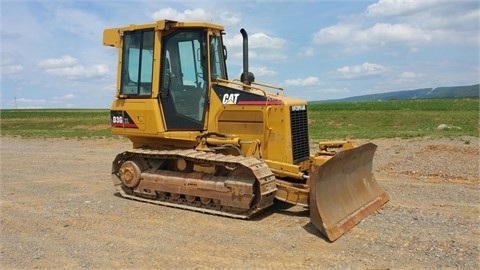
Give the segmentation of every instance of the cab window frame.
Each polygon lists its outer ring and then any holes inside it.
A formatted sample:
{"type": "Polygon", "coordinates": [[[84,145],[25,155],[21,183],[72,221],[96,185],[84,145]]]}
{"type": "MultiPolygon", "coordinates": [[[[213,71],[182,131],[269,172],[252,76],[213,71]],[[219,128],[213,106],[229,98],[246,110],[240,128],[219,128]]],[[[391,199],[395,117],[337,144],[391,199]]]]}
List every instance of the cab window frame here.
{"type": "Polygon", "coordinates": [[[153,28],[151,29],[138,30],[123,33],[122,55],[121,72],[120,95],[125,95],[131,97],[149,97],[152,93],[152,86],[154,62],[154,42],[155,32],[153,28]]]}

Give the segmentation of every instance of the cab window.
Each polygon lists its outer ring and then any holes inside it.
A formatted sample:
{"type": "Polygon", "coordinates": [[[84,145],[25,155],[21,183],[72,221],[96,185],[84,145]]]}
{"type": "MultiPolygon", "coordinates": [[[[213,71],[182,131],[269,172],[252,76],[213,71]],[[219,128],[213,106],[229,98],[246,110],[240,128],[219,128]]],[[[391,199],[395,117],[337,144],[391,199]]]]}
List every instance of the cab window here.
{"type": "Polygon", "coordinates": [[[218,78],[223,79],[227,79],[227,78],[224,66],[223,56],[224,50],[221,42],[221,38],[213,34],[210,38],[210,53],[211,75],[211,80],[214,82],[218,78]]]}
{"type": "Polygon", "coordinates": [[[154,36],[154,30],[147,30],[145,31],[124,32],[123,41],[123,53],[122,62],[121,85],[120,94],[132,96],[150,96],[152,89],[153,58],[154,36]]]}

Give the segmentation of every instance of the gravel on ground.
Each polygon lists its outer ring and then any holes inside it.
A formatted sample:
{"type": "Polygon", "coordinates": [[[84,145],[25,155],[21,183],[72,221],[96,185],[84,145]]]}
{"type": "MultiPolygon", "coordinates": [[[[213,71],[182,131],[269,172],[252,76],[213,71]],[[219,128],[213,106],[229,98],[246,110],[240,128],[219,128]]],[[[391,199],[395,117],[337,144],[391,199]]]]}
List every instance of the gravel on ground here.
{"type": "Polygon", "coordinates": [[[110,179],[111,163],[116,154],[131,147],[127,140],[89,139],[29,139],[1,136],[0,159],[0,268],[7,269],[93,268],[98,269],[122,268],[143,269],[153,268],[170,269],[287,269],[305,268],[310,269],[435,269],[440,268],[479,269],[480,241],[479,152],[479,139],[470,137],[449,139],[416,138],[370,140],[378,146],[374,161],[375,178],[392,199],[378,211],[365,219],[349,232],[334,242],[328,242],[309,222],[308,209],[278,202],[257,218],[247,221],[221,217],[123,199],[118,196],[110,179]]]}

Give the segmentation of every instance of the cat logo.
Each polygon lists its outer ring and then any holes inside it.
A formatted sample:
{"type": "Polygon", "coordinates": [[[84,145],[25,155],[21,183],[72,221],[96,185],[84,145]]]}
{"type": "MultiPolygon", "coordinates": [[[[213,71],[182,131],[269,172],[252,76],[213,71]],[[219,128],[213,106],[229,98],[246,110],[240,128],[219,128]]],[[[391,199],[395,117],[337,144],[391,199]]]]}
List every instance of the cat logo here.
{"type": "Polygon", "coordinates": [[[237,104],[238,98],[240,94],[231,94],[225,93],[227,94],[224,94],[222,101],[223,104],[237,104]]]}

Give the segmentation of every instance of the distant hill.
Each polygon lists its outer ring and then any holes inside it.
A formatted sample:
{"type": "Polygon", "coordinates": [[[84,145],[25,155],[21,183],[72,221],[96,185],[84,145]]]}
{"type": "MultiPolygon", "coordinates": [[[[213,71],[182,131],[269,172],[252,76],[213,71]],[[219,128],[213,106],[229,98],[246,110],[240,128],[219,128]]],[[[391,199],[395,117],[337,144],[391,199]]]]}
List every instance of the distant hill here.
{"type": "Polygon", "coordinates": [[[413,90],[408,90],[384,93],[367,95],[356,96],[347,98],[332,100],[324,100],[330,102],[344,102],[363,101],[386,100],[397,100],[420,99],[445,98],[480,98],[480,84],[475,85],[465,86],[439,87],[431,88],[425,88],[413,90]]]}

